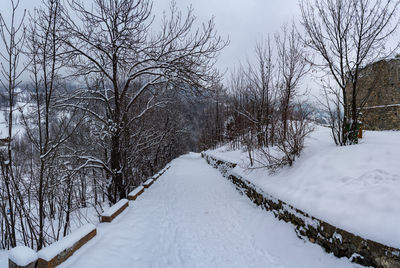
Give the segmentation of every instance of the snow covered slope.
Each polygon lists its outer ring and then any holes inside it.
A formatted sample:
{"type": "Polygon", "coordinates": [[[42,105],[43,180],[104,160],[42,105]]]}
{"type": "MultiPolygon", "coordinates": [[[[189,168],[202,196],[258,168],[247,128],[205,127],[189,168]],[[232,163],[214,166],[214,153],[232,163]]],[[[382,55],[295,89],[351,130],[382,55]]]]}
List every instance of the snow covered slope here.
{"type": "Polygon", "coordinates": [[[264,169],[248,170],[247,154],[239,151],[230,151],[224,148],[206,152],[212,155],[239,164],[234,171],[260,187],[266,192],[293,205],[298,208],[334,225],[363,237],[395,247],[400,248],[400,132],[392,131],[367,131],[359,145],[340,147],[335,146],[330,137],[329,129],[320,126],[306,142],[306,148],[303,154],[292,168],[285,168],[272,175],[264,169]]]}
{"type": "Polygon", "coordinates": [[[8,251],[6,250],[0,250],[0,267],[3,268],[8,268],[8,251]]]}
{"type": "Polygon", "coordinates": [[[112,223],[98,225],[98,235],[59,267],[220,267],[348,267],[360,267],[344,259],[337,259],[333,255],[327,254],[318,246],[298,239],[291,225],[278,220],[272,215],[256,207],[246,198],[238,193],[232,184],[221,176],[219,172],[211,167],[197,154],[188,154],[173,161],[169,170],[156,182],[135,201],[112,223]]]}

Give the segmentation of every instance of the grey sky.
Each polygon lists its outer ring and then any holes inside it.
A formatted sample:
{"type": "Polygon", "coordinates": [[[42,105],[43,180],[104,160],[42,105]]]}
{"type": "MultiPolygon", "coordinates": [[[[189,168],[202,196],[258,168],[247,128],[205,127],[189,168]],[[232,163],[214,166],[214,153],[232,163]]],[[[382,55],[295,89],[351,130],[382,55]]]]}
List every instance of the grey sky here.
{"type": "MultiPolygon", "coordinates": [[[[279,30],[283,23],[288,22],[292,19],[295,19],[299,17],[298,0],[175,0],[179,9],[184,10],[191,4],[194,9],[194,13],[197,18],[197,22],[204,22],[214,16],[217,32],[225,38],[230,38],[230,45],[223,50],[218,61],[217,66],[222,72],[236,65],[239,61],[243,61],[252,54],[256,41],[263,39],[269,35],[273,36],[275,32],[279,30]]],[[[156,15],[161,15],[163,10],[168,10],[171,1],[163,0],[154,0],[153,5],[153,10],[156,15]]],[[[21,0],[21,14],[23,8],[32,11],[34,7],[40,4],[41,0],[21,0]]],[[[1,0],[0,12],[9,20],[10,7],[9,0],[1,0]]]]}
{"type": "MultiPolygon", "coordinates": [[[[245,61],[246,57],[252,54],[256,42],[265,38],[269,35],[273,37],[274,33],[278,31],[284,23],[288,23],[293,19],[298,19],[299,15],[298,0],[174,0],[180,8],[185,8],[191,4],[199,21],[205,21],[213,17],[219,34],[230,39],[230,44],[221,54],[217,65],[221,71],[234,66],[240,61],[245,61]]],[[[168,8],[168,1],[160,1],[154,1],[154,9],[157,11],[168,8]]]]}

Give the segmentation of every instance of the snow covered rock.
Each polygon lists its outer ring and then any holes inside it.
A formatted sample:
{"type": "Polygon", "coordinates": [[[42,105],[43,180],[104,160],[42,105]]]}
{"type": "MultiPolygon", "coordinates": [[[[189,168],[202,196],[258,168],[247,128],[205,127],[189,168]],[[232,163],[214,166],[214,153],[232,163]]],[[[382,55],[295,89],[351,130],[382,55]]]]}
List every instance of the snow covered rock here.
{"type": "Polygon", "coordinates": [[[129,201],[126,199],[122,199],[112,206],[101,215],[101,222],[110,222],[127,208],[129,204],[129,201]]]}
{"type": "Polygon", "coordinates": [[[168,166],[166,167],[152,177],[153,180],[156,180],[164,174],[170,167],[171,166],[168,166]]]}
{"type": "Polygon", "coordinates": [[[131,200],[136,200],[136,198],[144,192],[144,186],[140,186],[136,188],[133,191],[128,194],[128,199],[131,200]]]}
{"type": "Polygon", "coordinates": [[[145,182],[143,184],[144,188],[148,188],[154,183],[154,179],[151,178],[149,179],[145,182]]]}
{"type": "Polygon", "coordinates": [[[37,253],[35,251],[28,247],[24,246],[17,246],[9,251],[9,267],[12,268],[22,267],[27,268],[34,268],[36,264],[38,257],[37,253]]]}
{"type": "Polygon", "coordinates": [[[38,252],[38,268],[45,267],[49,268],[51,267],[55,267],[63,262],[71,256],[72,254],[96,235],[96,227],[92,224],[86,224],[60,240],[44,248],[38,252]]]}

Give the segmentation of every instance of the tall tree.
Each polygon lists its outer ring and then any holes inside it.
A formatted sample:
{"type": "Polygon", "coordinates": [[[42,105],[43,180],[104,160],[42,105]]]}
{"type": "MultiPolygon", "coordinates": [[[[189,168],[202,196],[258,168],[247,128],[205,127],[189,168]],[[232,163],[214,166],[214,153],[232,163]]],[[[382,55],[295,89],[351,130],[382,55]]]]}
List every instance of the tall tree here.
{"type": "Polygon", "coordinates": [[[387,55],[386,43],[388,39],[397,29],[398,23],[396,12],[400,1],[384,0],[318,0],[314,1],[306,0],[300,0],[300,6],[305,34],[304,43],[318,54],[321,61],[314,64],[327,75],[322,80],[322,84],[327,97],[327,104],[331,117],[331,127],[334,140],[337,145],[345,145],[357,143],[358,123],[359,115],[363,105],[363,97],[358,94],[360,71],[363,67],[381,57],[387,55]],[[329,97],[330,93],[334,96],[333,100],[329,97]]]}
{"type": "Polygon", "coordinates": [[[190,8],[185,16],[172,4],[169,17],[164,15],[159,33],[154,34],[152,11],[152,3],[148,0],[93,0],[93,7],[86,6],[84,1],[70,0],[68,12],[73,12],[72,16],[65,13],[64,29],[65,43],[72,53],[71,67],[77,76],[85,76],[87,81],[96,81],[91,86],[76,93],[76,99],[101,105],[99,111],[90,110],[85,106],[79,106],[88,112],[94,120],[101,124],[103,130],[106,134],[105,141],[108,145],[105,160],[93,156],[87,157],[88,162],[103,168],[111,177],[108,196],[112,203],[126,196],[126,187],[128,178],[124,178],[126,168],[123,163],[124,148],[122,142],[124,136],[129,135],[129,131],[142,116],[151,109],[160,105],[155,96],[160,89],[168,90],[173,86],[199,89],[208,87],[219,75],[213,68],[216,54],[227,44],[215,33],[212,19],[205,23],[201,29],[194,29],[194,17],[190,8]],[[138,106],[139,101],[146,97],[145,106],[138,106]],[[132,111],[136,112],[133,116],[132,111]]]}
{"type": "Polygon", "coordinates": [[[280,104],[282,120],[282,138],[285,139],[288,131],[288,121],[292,119],[291,116],[295,99],[299,94],[299,85],[301,80],[308,72],[310,68],[306,60],[307,55],[306,55],[305,50],[300,40],[294,24],[290,28],[284,26],[281,34],[276,34],[276,42],[278,54],[277,60],[278,64],[278,68],[280,93],[280,98],[281,104],[280,104]]]}
{"type": "MultiPolygon", "coordinates": [[[[17,17],[17,12],[20,2],[19,0],[11,0],[11,21],[8,23],[2,14],[0,14],[0,40],[1,40],[6,51],[0,52],[1,64],[0,72],[2,76],[0,80],[1,85],[5,90],[5,95],[8,100],[7,123],[8,130],[7,137],[7,155],[6,159],[1,159],[2,174],[4,179],[4,184],[7,192],[8,206],[10,217],[10,223],[7,223],[8,231],[8,235],[10,239],[10,244],[12,247],[16,246],[15,218],[14,211],[13,196],[12,189],[14,189],[16,185],[13,169],[13,153],[12,149],[14,112],[16,97],[16,90],[21,82],[21,77],[26,67],[21,65],[21,57],[25,40],[25,25],[24,27],[25,9],[23,15],[19,20],[17,17]]],[[[5,210],[4,208],[2,214],[7,222],[8,219],[5,210]]]]}

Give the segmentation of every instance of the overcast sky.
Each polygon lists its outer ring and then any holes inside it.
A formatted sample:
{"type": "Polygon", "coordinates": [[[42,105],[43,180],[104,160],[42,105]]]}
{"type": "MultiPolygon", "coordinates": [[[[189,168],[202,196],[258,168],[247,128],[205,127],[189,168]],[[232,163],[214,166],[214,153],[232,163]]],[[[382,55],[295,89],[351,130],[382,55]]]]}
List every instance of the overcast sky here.
{"type": "MultiPolygon", "coordinates": [[[[274,33],[278,31],[283,24],[299,17],[298,0],[175,0],[179,9],[184,10],[191,4],[198,22],[205,22],[214,16],[216,27],[219,34],[225,38],[229,37],[230,43],[222,52],[218,61],[217,66],[222,72],[235,66],[240,61],[245,61],[246,57],[252,55],[256,41],[261,40],[269,35],[273,37],[274,33]]],[[[153,5],[154,14],[161,15],[163,10],[169,10],[170,1],[164,0],[154,0],[153,5]]],[[[42,1],[39,0],[20,0],[21,4],[20,13],[24,8],[30,11],[42,1]]],[[[8,20],[10,13],[10,7],[9,0],[1,0],[0,11],[8,20]]]]}
{"type": "MultiPolygon", "coordinates": [[[[226,38],[229,37],[230,43],[228,47],[223,50],[218,62],[218,66],[221,71],[232,67],[237,64],[239,60],[243,62],[245,58],[253,53],[256,42],[265,38],[269,35],[273,37],[274,33],[278,31],[284,23],[288,23],[293,19],[298,20],[300,14],[297,0],[176,0],[177,5],[183,9],[191,4],[198,19],[203,22],[213,17],[219,34],[226,38]]],[[[154,9],[157,11],[168,8],[168,1],[160,1],[154,1],[154,9]]]]}

